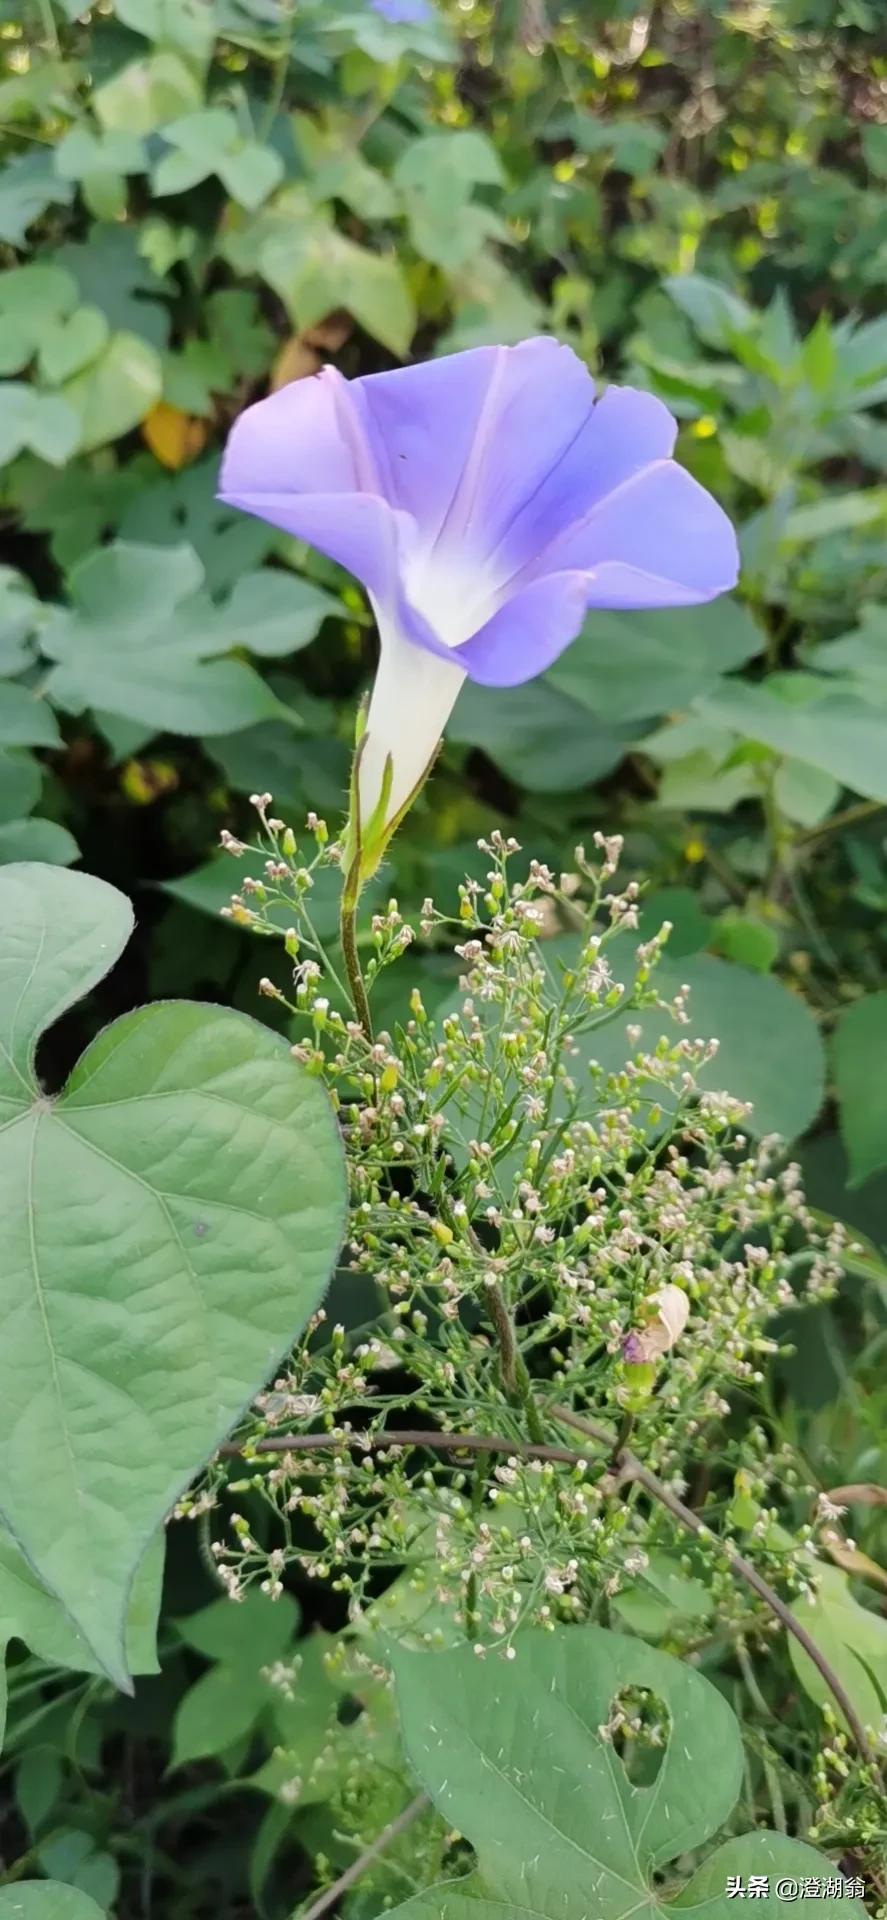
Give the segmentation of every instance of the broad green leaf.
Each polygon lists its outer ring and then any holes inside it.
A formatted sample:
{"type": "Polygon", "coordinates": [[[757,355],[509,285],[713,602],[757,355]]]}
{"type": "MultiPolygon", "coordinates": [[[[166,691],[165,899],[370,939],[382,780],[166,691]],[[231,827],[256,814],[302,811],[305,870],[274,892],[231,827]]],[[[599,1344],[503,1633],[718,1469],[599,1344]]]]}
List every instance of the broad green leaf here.
{"type": "Polygon", "coordinates": [[[72,1886],[48,1880],[24,1881],[0,1889],[0,1920],[106,1920],[106,1911],[99,1907],[90,1895],[72,1886]]]}
{"type": "Polygon", "coordinates": [[[152,485],[140,489],[122,516],[119,536],[132,543],[150,543],[168,547],[185,540],[198,555],[205,570],[207,587],[214,593],[230,588],[242,574],[258,566],[275,543],[275,533],[267,524],[221,505],[214,497],[218,467],[215,455],[177,474],[160,478],[152,485]]]}
{"type": "Polygon", "coordinates": [[[177,1622],[177,1630],[186,1644],[215,1664],[186,1691],[177,1707],[173,1730],[173,1765],[184,1765],[194,1760],[220,1754],[248,1735],[275,1698],[263,1671],[292,1651],[299,1616],[295,1602],[285,1593],[274,1602],[253,1587],[237,1605],[225,1599],[177,1622]]]}
{"type": "Polygon", "coordinates": [[[808,675],[807,682],[812,698],[800,699],[804,687],[802,674],[791,675],[793,698],[786,698],[766,684],[754,686],[732,679],[698,701],[699,714],[715,724],[728,727],[747,740],[758,741],[787,758],[810,764],[859,794],[887,802],[887,757],[884,752],[885,714],[852,693],[833,692],[830,682],[808,675]]]}
{"type": "Polygon", "coordinates": [[[736,600],[723,599],[713,606],[639,613],[595,613],[590,615],[579,637],[549,671],[546,679],[605,719],[620,722],[635,721],[689,705],[694,698],[716,684],[720,676],[761,652],[765,637],[745,609],[736,600]]]}
{"type": "MultiPolygon", "coordinates": [[[[668,1900],[654,1877],[678,1858],[705,1845],[732,1812],[742,1779],[742,1746],[738,1723],[724,1698],[700,1673],[636,1640],[588,1626],[518,1634],[513,1664],[479,1660],[472,1647],[431,1655],[396,1650],[393,1661],[406,1753],[444,1821],[468,1837],[476,1853],[475,1872],[417,1895],[395,1911],[402,1920],[577,1920],[623,1920],[640,1909],[651,1916],[689,1907],[709,1920],[728,1920],[727,1876],[737,1851],[746,1860],[746,1842],[731,1840],[713,1853],[673,1900],[668,1900]],[[660,1769],[650,1786],[633,1785],[607,1731],[614,1703],[625,1688],[647,1688],[666,1722],[660,1769]]],[[[754,1833],[755,1873],[773,1861],[796,1876],[823,1869],[822,1855],[783,1836],[754,1833]]],[[[849,1909],[861,1920],[862,1904],[841,1897],[823,1903],[834,1919],[849,1909]]],[[[772,1885],[761,1905],[775,1913],[781,1907],[772,1885]]]]}
{"type": "Polygon", "coordinates": [[[56,149],[56,165],[63,178],[81,180],[90,175],[101,172],[120,174],[138,173],[147,170],[146,152],[142,141],[130,131],[122,130],[96,133],[81,125],[71,129],[59,143],[56,149]]]}
{"type": "Polygon", "coordinates": [[[414,246],[423,257],[451,271],[463,265],[491,238],[507,239],[507,228],[488,206],[473,203],[472,196],[475,185],[504,186],[504,177],[498,155],[487,137],[477,129],[430,134],[409,144],[395,168],[394,179],[404,197],[414,246]]]}
{"type": "MultiPolygon", "coordinates": [[[[50,1666],[96,1674],[103,1670],[87,1642],[57,1598],[45,1589],[10,1536],[0,1529],[0,1644],[4,1649],[10,1640],[18,1639],[50,1666]]],[[[164,1562],[165,1537],[162,1528],[152,1539],[136,1573],[129,1601],[126,1630],[127,1658],[132,1674],[153,1674],[159,1671],[156,1647],[156,1636],[164,1562]]]]}
{"type": "Polygon", "coordinates": [[[860,1184],[887,1165],[887,990],[860,999],[840,1011],[833,1035],[833,1061],[841,1129],[854,1184],[860,1184]]]}
{"type": "Polygon", "coordinates": [[[626,751],[627,735],[611,723],[606,725],[544,678],[517,687],[493,690],[466,682],[447,728],[447,738],[458,744],[481,747],[511,778],[531,792],[563,792],[586,786],[610,772],[626,751]]]}
{"type": "Polygon", "coordinates": [[[0,747],[27,747],[32,746],[57,747],[62,743],[56,720],[46,700],[25,687],[14,683],[4,682],[0,684],[0,747]]]}
{"type": "Polygon", "coordinates": [[[339,1244],[345,1201],[341,1146],[329,1102],[319,1084],[298,1069],[279,1035],[227,1009],[182,1002],[155,1005],[124,1016],[93,1041],[55,1101],[43,1095],[32,1068],[38,1035],[102,977],[126,943],[133,921],[128,901],[101,881],[55,868],[22,866],[0,872],[0,917],[8,932],[0,989],[0,1188],[6,1255],[0,1291],[6,1330],[0,1375],[0,1439],[4,1454],[1,1516],[43,1583],[61,1600],[106,1673],[128,1685],[124,1624],[132,1577],[150,1538],[182,1490],[285,1353],[326,1286],[339,1244]]]}
{"type": "MultiPolygon", "coordinates": [[[[794,1611],[844,1687],[864,1726],[879,1734],[884,1726],[887,1709],[887,1618],[858,1604],[852,1596],[848,1575],[838,1568],[819,1563],[816,1570],[817,1590],[815,1599],[796,1601],[794,1611]]],[[[789,1648],[793,1667],[806,1692],[818,1705],[834,1707],[834,1698],[815,1665],[793,1637],[789,1635],[789,1648]]]]}
{"type": "MultiPolygon", "coordinates": [[[[665,960],[656,971],[656,987],[664,999],[670,999],[684,982],[690,987],[688,1035],[719,1040],[717,1057],[700,1072],[701,1087],[728,1093],[753,1105],[747,1126],[758,1138],[774,1132],[790,1142],[803,1132],[819,1111],[824,1092],[824,1052],[816,1021],[804,1001],[771,976],[753,972],[707,954],[694,954],[679,961],[665,960]]],[[[673,1044],[681,1034],[668,1013],[655,1008],[628,1012],[601,1029],[589,1044],[594,1058],[607,1070],[618,1070],[631,1053],[648,1051],[664,1033],[673,1044]],[[628,1024],[641,1028],[641,1038],[633,1048],[624,1031],[628,1024]]],[[[667,1095],[661,1103],[666,1111],[671,1103],[667,1095]]]]}
{"type": "Polygon", "coordinates": [[[134,333],[120,332],[112,335],[96,360],[64,384],[60,391],[63,400],[79,420],[79,448],[89,452],[121,437],[142,421],[161,397],[162,389],[162,368],[159,356],[152,346],[134,333]]]}
{"type": "Polygon", "coordinates": [[[76,713],[90,707],[160,730],[193,735],[226,734],[287,712],[251,667],[236,659],[218,659],[242,639],[241,623],[227,621],[200,590],[204,572],[191,547],[164,549],[119,542],[88,557],[71,575],[72,609],[57,609],[41,633],[41,648],[55,663],[47,684],[55,703],[76,713]]]}

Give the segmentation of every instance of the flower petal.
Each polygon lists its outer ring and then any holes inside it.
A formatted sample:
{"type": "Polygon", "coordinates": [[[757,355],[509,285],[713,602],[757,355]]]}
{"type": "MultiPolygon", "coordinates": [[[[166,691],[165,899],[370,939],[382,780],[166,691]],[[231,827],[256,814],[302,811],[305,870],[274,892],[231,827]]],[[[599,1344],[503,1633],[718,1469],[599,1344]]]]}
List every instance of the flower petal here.
{"type": "Polygon", "coordinates": [[[682,467],[666,459],[628,478],[550,546],[526,577],[566,569],[586,569],[589,574],[587,605],[623,609],[693,604],[710,600],[735,585],[738,574],[738,550],[733,526],[719,505],[682,467]]]}
{"type": "Polygon", "coordinates": [[[506,687],[522,683],[545,671],[578,634],[585,616],[588,587],[587,575],[577,571],[565,571],[534,581],[516,594],[467,642],[453,651],[450,657],[464,667],[471,678],[480,684],[506,687]]]}
{"type": "Polygon", "coordinates": [[[534,496],[566,453],[592,412],[595,388],[587,370],[570,348],[541,336],[514,347],[483,347],[420,366],[366,378],[356,383],[367,438],[381,472],[385,493],[392,503],[410,512],[419,524],[423,549],[459,547],[479,561],[496,549],[513,519],[534,496]]]}
{"type": "Polygon", "coordinates": [[[395,514],[382,495],[376,468],[349,387],[335,369],[327,368],[321,374],[290,384],[247,409],[233,426],[222,465],[218,498],[312,544],[354,574],[383,606],[396,601],[401,553],[407,550],[415,532],[407,516],[395,514]]]}
{"type": "MultiPolygon", "coordinates": [[[[614,491],[649,466],[671,457],[678,427],[667,407],[653,395],[635,389],[610,387],[591,409],[573,419],[573,437],[508,527],[502,543],[502,554],[510,563],[509,572],[528,563],[537,571],[555,571],[560,562],[544,565],[547,549],[575,526],[614,491]]],[[[519,448],[507,446],[507,436],[497,450],[497,458],[520,460],[519,448]]]]}

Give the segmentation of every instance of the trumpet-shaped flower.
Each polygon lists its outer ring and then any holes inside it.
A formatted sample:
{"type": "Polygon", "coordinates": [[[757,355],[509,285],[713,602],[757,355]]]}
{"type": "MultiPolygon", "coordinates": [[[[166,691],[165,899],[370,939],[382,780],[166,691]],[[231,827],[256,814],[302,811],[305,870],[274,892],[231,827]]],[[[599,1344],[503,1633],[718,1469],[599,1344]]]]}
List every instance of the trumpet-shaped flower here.
{"type": "Polygon", "coordinates": [[[513,686],[543,672],[578,633],[588,608],[636,609],[692,605],[712,599],[736,583],[738,549],[730,522],[709,494],[671,458],[677,426],[664,404],[645,392],[611,387],[597,400],[592,379],[573,351],[548,337],[510,347],[482,347],[418,366],[346,381],[332,366],[249,407],[233,427],[222,466],[220,498],[315,546],[354,574],[367,589],[379,628],[380,658],[360,752],[357,795],[361,823],[371,822],[379,853],[429,768],[465,676],[488,686],[513,686]]]}

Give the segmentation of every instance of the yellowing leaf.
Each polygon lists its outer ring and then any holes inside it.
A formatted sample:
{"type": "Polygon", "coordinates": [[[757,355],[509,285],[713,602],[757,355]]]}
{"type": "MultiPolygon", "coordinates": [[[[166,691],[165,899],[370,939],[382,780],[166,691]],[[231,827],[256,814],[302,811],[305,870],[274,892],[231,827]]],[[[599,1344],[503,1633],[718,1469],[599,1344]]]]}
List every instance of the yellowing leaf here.
{"type": "Polygon", "coordinates": [[[206,442],[208,431],[206,423],[160,400],[152,409],[142,424],[142,437],[161,464],[170,470],[177,471],[191,462],[200,454],[206,442]]]}
{"type": "Polygon", "coordinates": [[[321,357],[301,335],[296,334],[290,337],[279,351],[272,368],[270,385],[273,392],[292,382],[312,376],[321,366],[321,357]]]}

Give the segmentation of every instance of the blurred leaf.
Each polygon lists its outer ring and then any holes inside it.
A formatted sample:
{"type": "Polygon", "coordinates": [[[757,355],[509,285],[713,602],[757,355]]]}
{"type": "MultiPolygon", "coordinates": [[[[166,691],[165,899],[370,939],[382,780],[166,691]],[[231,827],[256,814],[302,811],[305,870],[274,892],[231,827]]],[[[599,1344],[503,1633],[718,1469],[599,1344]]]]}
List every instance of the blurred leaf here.
{"type": "Polygon", "coordinates": [[[62,745],[57,722],[45,699],[39,697],[27,688],[4,681],[0,686],[0,745],[7,747],[39,746],[52,748],[62,745]]]}
{"type": "Polygon", "coordinates": [[[7,464],[26,448],[54,465],[62,466],[76,449],[81,437],[81,426],[77,413],[67,397],[45,394],[24,383],[8,381],[0,383],[0,466],[7,464]]]}
{"type": "Polygon", "coordinates": [[[208,60],[214,44],[216,31],[214,0],[114,0],[114,10],[118,18],[133,31],[141,34],[158,45],[177,49],[189,59],[198,62],[208,60]]]}
{"type": "Polygon", "coordinates": [[[833,1034],[833,1058],[842,1137],[847,1151],[853,1185],[858,1185],[887,1165],[887,990],[869,995],[840,1011],[833,1034]]]}
{"type": "Polygon", "coordinates": [[[158,353],[145,341],[132,333],[114,333],[96,361],[65,384],[60,396],[79,419],[79,444],[82,449],[91,450],[121,437],[142,421],[157,403],[162,391],[162,370],[158,353]]]}
{"type": "Polygon", "coordinates": [[[697,695],[716,685],[719,677],[761,652],[765,638],[747,611],[733,599],[722,599],[712,606],[641,613],[592,613],[578,638],[548,671],[547,680],[605,719],[622,722],[644,719],[688,705],[697,695]]]}
{"type": "Polygon", "coordinates": [[[192,69],[179,53],[171,50],[131,61],[93,93],[93,107],[102,126],[108,130],[125,132],[139,137],[150,135],[177,117],[201,108],[201,86],[192,69]]]}
{"type": "Polygon", "coordinates": [[[43,863],[59,866],[67,866],[80,858],[78,845],[72,834],[63,826],[54,821],[33,817],[13,820],[0,824],[0,864],[24,861],[43,863]]]}
{"type": "Polygon", "coordinates": [[[75,195],[73,183],[61,179],[55,171],[51,151],[41,150],[28,152],[6,160],[0,172],[0,240],[16,248],[24,245],[28,228],[52,205],[69,205],[75,195]]]}
{"type": "Polygon", "coordinates": [[[619,762],[626,748],[626,735],[614,726],[602,724],[548,680],[540,679],[517,687],[491,690],[466,681],[447,727],[447,738],[454,743],[479,747],[517,783],[532,792],[567,792],[586,786],[610,772],[619,762]]]}
{"type": "MultiPolygon", "coordinates": [[[[815,1019],[803,1000],[774,979],[706,954],[693,954],[677,962],[667,958],[656,971],[656,985],[663,998],[671,998],[685,982],[689,987],[689,1035],[719,1040],[718,1054],[699,1074],[701,1085],[752,1103],[752,1112],[744,1126],[759,1138],[773,1132],[792,1142],[817,1115],[824,1095],[824,1051],[815,1019]]],[[[666,1011],[645,1009],[620,1015],[593,1037],[589,1050],[605,1070],[617,1070],[631,1053],[651,1051],[663,1033],[675,1040],[680,1032],[666,1011]],[[639,1026],[642,1035],[634,1047],[626,1039],[625,1026],[639,1026]]],[[[657,1089],[656,1098],[668,1110],[672,1101],[657,1089]]]]}
{"type": "MultiPolygon", "coordinates": [[[[863,1725],[880,1729],[887,1711],[887,1619],[859,1605],[853,1598],[847,1573],[821,1564],[816,1569],[816,1599],[795,1601],[793,1610],[844,1687],[863,1725]]],[[[818,1704],[836,1711],[834,1698],[818,1669],[791,1635],[787,1640],[794,1671],[808,1695],[818,1704]]]]}
{"type": "Polygon", "coordinates": [[[0,1888],[0,1920],[106,1920],[106,1915],[90,1895],[72,1886],[44,1879],[40,1881],[21,1881],[11,1886],[0,1888]]]}
{"type": "Polygon", "coordinates": [[[72,274],[78,286],[82,302],[103,312],[112,330],[134,334],[158,350],[166,343],[170,325],[168,308],[156,296],[164,292],[164,282],[140,254],[138,232],[131,226],[97,224],[91,228],[85,240],[67,243],[54,253],[54,261],[72,274]]]}
{"type": "Polygon", "coordinates": [[[58,608],[41,633],[41,650],[57,664],[50,672],[47,687],[54,702],[75,713],[91,706],[160,730],[191,734],[228,733],[282,713],[281,704],[250,666],[235,659],[216,660],[235,644],[232,629],[200,589],[204,573],[193,550],[183,546],[167,550],[119,542],[88,557],[71,575],[72,609],[58,608]]]}

